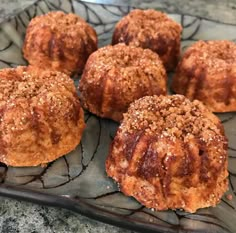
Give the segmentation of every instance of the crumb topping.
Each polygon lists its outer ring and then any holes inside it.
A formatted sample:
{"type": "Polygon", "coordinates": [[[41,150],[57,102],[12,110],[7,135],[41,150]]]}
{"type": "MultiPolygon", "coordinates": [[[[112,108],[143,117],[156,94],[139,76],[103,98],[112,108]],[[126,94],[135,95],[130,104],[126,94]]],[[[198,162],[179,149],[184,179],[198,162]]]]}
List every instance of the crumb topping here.
{"type": "Polygon", "coordinates": [[[218,73],[222,71],[226,70],[236,65],[236,44],[233,42],[225,40],[220,40],[216,41],[198,41],[188,48],[183,58],[185,59],[189,59],[191,57],[192,60],[199,65],[202,65],[202,67],[206,67],[208,73],[218,73]]]}
{"type": "Polygon", "coordinates": [[[158,68],[163,68],[162,63],[158,55],[157,54],[152,52],[151,50],[147,49],[138,48],[133,46],[125,46],[127,45],[121,43],[113,46],[106,46],[102,48],[101,48],[96,52],[91,55],[91,59],[96,59],[96,63],[94,65],[98,71],[100,69],[110,70],[114,67],[122,69],[126,68],[137,67],[141,67],[147,69],[151,69],[154,65],[158,68]]]}
{"type": "Polygon", "coordinates": [[[179,95],[174,95],[172,96],[150,96],[141,98],[133,103],[126,114],[124,114],[124,119],[120,128],[122,129],[123,133],[127,133],[132,134],[136,132],[144,130],[148,135],[159,134],[170,137],[174,140],[178,138],[184,139],[186,137],[197,136],[203,140],[209,142],[213,140],[222,140],[223,136],[221,136],[221,128],[219,128],[219,120],[206,109],[200,102],[196,100],[192,102],[183,96],[179,95]],[[211,117],[206,116],[211,114],[211,117]]]}
{"type": "Polygon", "coordinates": [[[73,80],[69,78],[66,74],[58,72],[50,71],[46,71],[36,72],[28,68],[21,67],[16,69],[14,68],[0,71],[0,103],[4,102],[3,103],[15,100],[20,98],[31,99],[43,93],[48,93],[52,91],[57,91],[62,88],[68,90],[75,92],[75,88],[73,84],[73,80]]]}
{"type": "Polygon", "coordinates": [[[86,21],[77,15],[71,13],[67,14],[64,14],[66,13],[59,11],[55,11],[57,12],[50,12],[44,15],[41,15],[36,17],[32,19],[30,23],[30,27],[32,27],[35,25],[40,25],[41,28],[45,27],[49,27],[52,31],[53,33],[58,34],[56,33],[63,34],[68,34],[68,35],[72,34],[72,35],[76,33],[76,32],[80,32],[80,33],[84,32],[87,34],[91,33],[91,34],[95,42],[96,40],[96,34],[95,32],[89,25],[86,21]]]}
{"type": "Polygon", "coordinates": [[[54,71],[43,71],[33,67],[19,67],[15,68],[0,70],[0,128],[3,133],[1,135],[6,135],[11,131],[22,130],[27,128],[29,123],[29,119],[47,118],[49,119],[54,118],[55,115],[60,116],[65,118],[75,107],[75,102],[78,106],[76,108],[80,106],[76,94],[76,89],[72,80],[66,74],[54,71]]]}
{"type": "MultiPolygon", "coordinates": [[[[131,40],[129,44],[137,46],[145,42],[147,38],[153,39],[161,35],[162,39],[171,40],[171,38],[174,40],[179,37],[182,30],[182,27],[176,22],[171,19],[165,14],[161,12],[152,9],[144,10],[138,9],[131,11],[128,15],[124,17],[117,23],[116,28],[123,28],[129,35],[131,40]]],[[[121,35],[121,37],[123,36],[125,35],[121,35]]],[[[123,40],[122,38],[119,40],[123,40]]]]}
{"type": "Polygon", "coordinates": [[[134,32],[139,32],[137,35],[137,39],[133,38],[135,40],[141,39],[147,36],[155,38],[154,37],[158,34],[166,35],[166,37],[167,37],[171,35],[176,36],[180,34],[182,30],[181,26],[176,22],[169,18],[166,14],[152,9],[144,10],[137,9],[132,11],[128,14],[128,15],[121,19],[121,21],[117,24],[117,28],[126,23],[129,29],[131,35],[133,31],[134,32]]]}

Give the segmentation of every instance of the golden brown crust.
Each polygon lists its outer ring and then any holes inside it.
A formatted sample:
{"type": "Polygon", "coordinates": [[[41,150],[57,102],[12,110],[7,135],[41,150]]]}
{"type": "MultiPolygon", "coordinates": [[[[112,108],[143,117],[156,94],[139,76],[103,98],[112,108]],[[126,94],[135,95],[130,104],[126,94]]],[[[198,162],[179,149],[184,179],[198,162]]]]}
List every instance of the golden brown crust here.
{"type": "Polygon", "coordinates": [[[236,111],[236,45],[234,42],[226,41],[199,41],[188,48],[178,66],[172,84],[172,88],[175,93],[183,94],[191,100],[196,99],[202,101],[212,112],[223,112],[236,111]]]}
{"type": "Polygon", "coordinates": [[[137,200],[147,207],[158,210],[173,209],[183,209],[189,212],[194,212],[199,208],[214,206],[218,203],[223,194],[227,189],[228,182],[227,178],[228,174],[227,169],[227,140],[224,134],[223,127],[217,117],[207,110],[202,103],[196,100],[191,102],[183,96],[179,95],[172,96],[147,96],[140,99],[131,104],[117,132],[110,150],[106,163],[106,168],[107,174],[118,182],[122,191],[127,195],[135,197],[137,200]]]}
{"type": "Polygon", "coordinates": [[[51,69],[61,71],[68,74],[75,73],[73,74],[81,73],[89,55],[97,49],[97,36],[95,30],[81,18],[74,14],[66,14],[62,12],[50,12],[44,15],[38,16],[32,19],[29,24],[27,30],[23,48],[24,58],[32,65],[34,65],[43,69],[51,69]]]}
{"type": "Polygon", "coordinates": [[[123,117],[123,113],[127,111],[129,104],[135,100],[146,95],[161,94],[166,94],[166,82],[167,78],[165,70],[157,54],[154,53],[150,50],[119,44],[114,46],[106,46],[93,53],[89,58],[87,62],[79,85],[79,89],[81,93],[81,102],[82,106],[91,112],[99,116],[112,119],[119,122],[123,117]]]}
{"type": "Polygon", "coordinates": [[[0,72],[0,148],[0,161],[8,165],[15,166],[34,166],[47,163],[60,157],[74,149],[79,143],[81,138],[82,132],[85,126],[83,112],[81,107],[79,101],[73,81],[66,74],[54,71],[44,71],[31,67],[18,67],[13,69],[2,69],[0,72]]]}
{"type": "Polygon", "coordinates": [[[167,71],[171,71],[176,67],[180,53],[180,39],[182,28],[180,25],[171,19],[165,14],[151,9],[145,10],[136,9],[132,11],[126,16],[121,19],[117,24],[115,28],[112,40],[112,44],[123,43],[144,48],[148,48],[152,50],[157,53],[160,57],[167,71]]]}

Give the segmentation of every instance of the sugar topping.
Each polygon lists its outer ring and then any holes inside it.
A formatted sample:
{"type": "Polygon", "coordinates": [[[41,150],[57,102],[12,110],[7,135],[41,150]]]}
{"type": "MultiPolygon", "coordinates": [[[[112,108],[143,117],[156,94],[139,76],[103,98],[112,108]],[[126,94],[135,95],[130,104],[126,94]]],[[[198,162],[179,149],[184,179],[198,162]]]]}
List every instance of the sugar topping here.
{"type": "Polygon", "coordinates": [[[72,79],[65,74],[59,72],[47,70],[41,70],[34,67],[28,67],[18,66],[20,67],[9,69],[2,69],[0,73],[0,128],[6,135],[9,131],[22,130],[28,125],[30,119],[43,117],[39,114],[40,110],[44,112],[44,117],[50,117],[55,115],[63,117],[73,109],[74,109],[74,101],[78,102],[78,98],[76,97],[76,89],[72,79]]]}
{"type": "Polygon", "coordinates": [[[198,41],[188,48],[183,58],[183,59],[187,59],[191,58],[196,64],[201,64],[202,66],[207,68],[207,72],[210,73],[218,73],[232,67],[232,65],[236,66],[236,44],[233,42],[225,40],[218,40],[214,41],[198,41]]]}
{"type": "Polygon", "coordinates": [[[123,24],[127,24],[128,28],[131,34],[135,31],[139,31],[141,33],[137,34],[138,38],[141,34],[151,36],[151,35],[155,36],[158,32],[159,33],[163,35],[169,31],[173,35],[179,35],[182,30],[181,25],[176,22],[168,17],[165,13],[151,9],[145,10],[136,9],[136,10],[131,11],[127,16],[123,17],[121,21],[117,24],[117,27],[123,26],[123,24]]]}
{"type": "Polygon", "coordinates": [[[71,91],[75,92],[75,88],[72,80],[68,76],[64,74],[59,72],[49,71],[41,71],[34,68],[18,67],[20,68],[6,69],[0,71],[0,102],[10,102],[14,100],[19,98],[23,98],[30,99],[42,93],[47,93],[51,91],[55,91],[61,88],[67,89],[71,91]]]}
{"type": "Polygon", "coordinates": [[[133,103],[126,114],[124,114],[124,119],[121,126],[122,131],[128,133],[132,134],[140,131],[144,131],[148,134],[161,134],[170,137],[174,140],[176,138],[181,138],[183,139],[192,135],[198,137],[202,140],[209,142],[213,140],[222,140],[224,135],[221,134],[223,128],[219,127],[220,123],[218,119],[204,107],[202,103],[196,100],[192,102],[183,96],[179,95],[175,95],[171,96],[149,96],[141,98],[133,103]]]}
{"type": "Polygon", "coordinates": [[[163,68],[161,61],[158,55],[150,50],[148,49],[144,49],[131,46],[125,46],[127,45],[121,43],[113,46],[106,46],[100,49],[96,52],[91,55],[91,59],[90,60],[96,59],[96,63],[94,64],[97,68],[102,67],[102,69],[109,70],[115,67],[123,68],[140,67],[140,66],[147,69],[151,66],[151,67],[155,66],[159,68],[163,68]]]}
{"type": "Polygon", "coordinates": [[[147,37],[150,41],[160,35],[161,35],[162,39],[175,40],[180,37],[180,35],[182,28],[179,24],[171,19],[165,14],[161,12],[152,9],[144,10],[137,9],[132,11],[126,16],[121,19],[116,25],[116,29],[122,29],[121,37],[125,36],[124,32],[128,33],[129,37],[125,39],[120,37],[120,40],[130,40],[128,43],[137,46],[139,46],[147,40],[147,37]]]}
{"type": "Polygon", "coordinates": [[[44,26],[50,27],[53,32],[56,33],[72,33],[73,35],[73,31],[81,30],[87,30],[90,32],[94,32],[91,34],[95,34],[94,30],[90,30],[92,29],[86,21],[79,16],[71,13],[67,14],[63,12],[59,11],[53,11],[55,12],[50,12],[44,15],[41,15],[36,17],[32,19],[30,23],[30,27],[32,27],[35,25],[39,25],[42,27],[46,27],[44,26]]]}

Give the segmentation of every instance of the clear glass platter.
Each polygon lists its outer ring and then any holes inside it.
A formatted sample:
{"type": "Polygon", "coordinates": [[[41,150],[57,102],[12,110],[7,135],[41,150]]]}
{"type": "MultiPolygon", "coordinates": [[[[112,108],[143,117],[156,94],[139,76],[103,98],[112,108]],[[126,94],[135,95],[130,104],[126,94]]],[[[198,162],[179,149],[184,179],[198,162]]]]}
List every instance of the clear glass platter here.
{"type": "MultiPolygon", "coordinates": [[[[236,113],[218,114],[224,125],[229,141],[229,190],[223,198],[220,204],[213,208],[202,209],[194,214],[178,211],[153,211],[141,205],[132,198],[124,196],[113,181],[106,176],[104,165],[112,139],[118,126],[115,122],[97,117],[87,112],[85,113],[86,127],[81,143],[76,150],[44,167],[14,168],[0,164],[0,195],[33,202],[70,209],[95,219],[119,226],[139,231],[152,232],[171,232],[175,233],[200,232],[219,233],[236,232],[236,113]],[[232,195],[232,200],[227,200],[227,195],[232,195]]],[[[54,10],[61,10],[67,12],[73,12],[80,15],[96,29],[99,39],[99,47],[110,44],[112,32],[116,22],[133,8],[153,8],[169,12],[170,17],[181,24],[183,28],[182,45],[183,50],[192,43],[198,40],[226,39],[236,41],[236,18],[233,14],[233,5],[227,5],[226,0],[219,9],[210,4],[201,5],[201,1],[188,1],[192,3],[182,7],[177,0],[172,6],[169,1],[120,1],[114,0],[86,1],[72,0],[68,1],[40,0],[8,21],[0,24],[0,68],[27,64],[22,56],[21,48],[28,23],[35,16],[54,10]],[[201,9],[200,13],[193,9],[194,4],[201,9]],[[223,11],[227,10],[227,14],[223,11]]],[[[74,81],[77,86],[78,81],[74,81]]]]}

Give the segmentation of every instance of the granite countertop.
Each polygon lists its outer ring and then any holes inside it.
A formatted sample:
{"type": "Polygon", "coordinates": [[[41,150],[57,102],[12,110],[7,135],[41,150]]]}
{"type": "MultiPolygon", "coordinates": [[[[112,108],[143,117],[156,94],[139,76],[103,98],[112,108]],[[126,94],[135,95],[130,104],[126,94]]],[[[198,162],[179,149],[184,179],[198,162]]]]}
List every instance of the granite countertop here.
{"type": "Polygon", "coordinates": [[[6,198],[0,197],[0,233],[44,233],[55,233],[53,232],[62,233],[72,233],[76,232],[85,233],[95,232],[100,233],[131,233],[131,231],[123,229],[99,222],[88,218],[76,213],[63,209],[44,206],[39,205],[21,201],[18,201],[6,198]]]}

